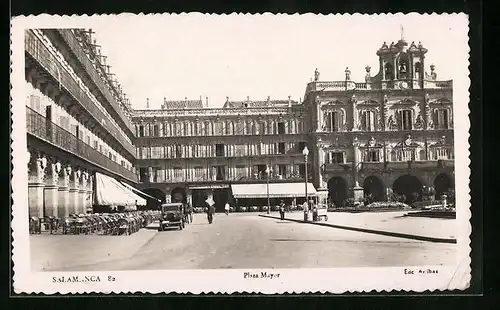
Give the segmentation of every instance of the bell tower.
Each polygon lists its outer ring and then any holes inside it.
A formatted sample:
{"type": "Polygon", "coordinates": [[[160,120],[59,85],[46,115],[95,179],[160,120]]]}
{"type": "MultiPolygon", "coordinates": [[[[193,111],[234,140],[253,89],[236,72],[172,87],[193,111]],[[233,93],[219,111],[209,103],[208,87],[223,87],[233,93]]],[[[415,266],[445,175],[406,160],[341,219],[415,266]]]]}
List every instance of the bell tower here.
{"type": "Polygon", "coordinates": [[[420,42],[416,46],[413,41],[410,45],[405,41],[403,27],[401,27],[401,38],[397,43],[388,45],[385,41],[382,46],[377,52],[379,59],[379,72],[378,76],[381,81],[381,85],[383,89],[419,89],[423,87],[424,73],[424,58],[427,51],[420,42]]]}

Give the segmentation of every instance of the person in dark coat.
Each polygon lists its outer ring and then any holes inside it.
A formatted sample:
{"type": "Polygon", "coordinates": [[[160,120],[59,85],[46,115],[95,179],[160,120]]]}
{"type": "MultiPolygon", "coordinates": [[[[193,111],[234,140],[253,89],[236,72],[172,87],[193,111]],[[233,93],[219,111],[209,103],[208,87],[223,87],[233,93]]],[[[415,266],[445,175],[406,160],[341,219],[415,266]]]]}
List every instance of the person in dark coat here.
{"type": "Polygon", "coordinates": [[[285,218],[285,204],[283,200],[281,200],[280,203],[279,208],[280,216],[281,220],[284,220],[285,218]]]}
{"type": "Polygon", "coordinates": [[[207,210],[207,217],[209,224],[212,224],[213,220],[213,216],[215,212],[215,206],[213,205],[208,205],[207,210]]]}

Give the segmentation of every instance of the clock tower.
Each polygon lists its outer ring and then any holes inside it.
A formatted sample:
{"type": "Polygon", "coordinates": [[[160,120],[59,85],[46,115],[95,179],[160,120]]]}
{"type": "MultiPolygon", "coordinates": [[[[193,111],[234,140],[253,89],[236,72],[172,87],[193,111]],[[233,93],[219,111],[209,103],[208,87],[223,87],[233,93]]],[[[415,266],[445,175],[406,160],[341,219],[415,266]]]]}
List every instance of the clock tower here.
{"type": "Polygon", "coordinates": [[[389,46],[385,41],[382,46],[377,52],[380,67],[378,75],[374,78],[380,81],[382,89],[419,89],[423,88],[424,74],[424,63],[425,55],[427,51],[420,42],[416,45],[413,41],[410,45],[405,41],[402,32],[401,39],[396,43],[392,42],[389,46]]]}

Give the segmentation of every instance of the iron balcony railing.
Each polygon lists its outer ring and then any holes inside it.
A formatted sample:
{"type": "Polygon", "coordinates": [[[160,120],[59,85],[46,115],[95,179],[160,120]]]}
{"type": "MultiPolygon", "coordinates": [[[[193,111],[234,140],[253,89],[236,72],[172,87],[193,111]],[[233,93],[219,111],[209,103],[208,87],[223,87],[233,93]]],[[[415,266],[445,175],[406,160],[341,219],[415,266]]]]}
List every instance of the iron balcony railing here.
{"type": "Polygon", "coordinates": [[[40,114],[26,106],[26,111],[27,133],[32,135],[42,140],[50,143],[87,161],[103,169],[111,172],[124,178],[137,183],[137,175],[133,172],[113,161],[84,142],[68,131],[55,124],[40,114]]]}
{"type": "Polygon", "coordinates": [[[120,118],[126,127],[132,132],[134,132],[130,119],[127,117],[107,86],[103,83],[102,79],[93,65],[89,59],[73,33],[71,29],[58,29],[57,31],[69,47],[93,82],[97,87],[101,93],[109,103],[120,118]]]}
{"type": "Polygon", "coordinates": [[[136,152],[135,148],[123,135],[115,126],[111,121],[106,122],[107,116],[98,108],[81,88],[78,83],[67,70],[42,42],[39,38],[34,35],[32,31],[25,31],[25,50],[33,58],[59,83],[61,87],[65,88],[69,94],[79,102],[79,103],[96,121],[134,157],[136,152]]]}

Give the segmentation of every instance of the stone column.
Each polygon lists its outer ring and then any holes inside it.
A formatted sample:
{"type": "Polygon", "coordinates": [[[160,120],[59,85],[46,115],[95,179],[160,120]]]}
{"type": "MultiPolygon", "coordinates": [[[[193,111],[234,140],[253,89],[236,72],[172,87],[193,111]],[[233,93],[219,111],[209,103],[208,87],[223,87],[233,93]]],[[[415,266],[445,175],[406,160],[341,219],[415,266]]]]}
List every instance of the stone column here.
{"type": "Polygon", "coordinates": [[[58,217],[62,218],[69,216],[69,181],[70,173],[67,172],[71,170],[71,167],[67,166],[67,167],[62,168],[59,174],[58,191],[58,217]]]}
{"type": "Polygon", "coordinates": [[[46,157],[39,153],[30,153],[30,161],[28,165],[28,175],[29,179],[28,184],[28,197],[29,217],[38,217],[40,218],[44,216],[44,186],[45,170],[47,166],[47,162],[46,157]]]}
{"type": "Polygon", "coordinates": [[[86,209],[92,209],[93,207],[93,177],[89,172],[87,179],[88,177],[87,186],[87,199],[85,205],[86,209]]]}
{"type": "Polygon", "coordinates": [[[359,121],[358,118],[357,103],[357,99],[355,95],[354,94],[351,98],[352,110],[353,115],[352,120],[353,122],[352,131],[358,131],[358,125],[359,121]]]}
{"type": "Polygon", "coordinates": [[[45,184],[44,193],[45,216],[51,216],[58,217],[58,171],[58,166],[60,170],[60,165],[55,160],[51,160],[48,166],[48,172],[45,184]]]}
{"type": "Polygon", "coordinates": [[[316,101],[317,119],[316,133],[317,132],[321,132],[323,127],[323,114],[321,110],[321,102],[318,97],[316,101]]]}
{"type": "Polygon", "coordinates": [[[82,213],[86,214],[87,212],[87,203],[86,205],[87,197],[87,183],[88,173],[85,171],[83,171],[81,177],[81,185],[79,191],[79,207],[82,213]]]}
{"type": "Polygon", "coordinates": [[[78,185],[79,185],[77,173],[76,171],[72,171],[70,174],[69,198],[69,203],[68,208],[69,214],[78,214],[79,211],[78,206],[78,198],[79,190],[78,185]]]}
{"type": "Polygon", "coordinates": [[[357,138],[355,136],[353,143],[353,193],[355,201],[360,201],[363,197],[364,196],[363,189],[359,184],[359,182],[358,177],[360,168],[359,153],[359,143],[357,138]]]}
{"type": "Polygon", "coordinates": [[[425,129],[427,130],[432,129],[432,124],[431,109],[429,104],[430,98],[428,94],[426,94],[425,97],[425,109],[424,107],[425,113],[425,129]]]}
{"type": "Polygon", "coordinates": [[[171,203],[172,199],[171,198],[171,188],[166,187],[168,188],[165,189],[166,193],[165,198],[165,203],[171,203]]]}
{"type": "Polygon", "coordinates": [[[318,181],[318,189],[324,189],[325,186],[324,185],[322,169],[324,162],[325,153],[324,150],[324,145],[320,144],[318,144],[317,147],[318,150],[317,154],[317,161],[316,159],[317,166],[316,166],[318,181]]]}

